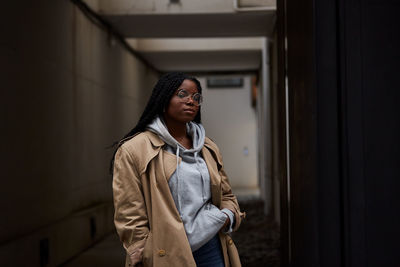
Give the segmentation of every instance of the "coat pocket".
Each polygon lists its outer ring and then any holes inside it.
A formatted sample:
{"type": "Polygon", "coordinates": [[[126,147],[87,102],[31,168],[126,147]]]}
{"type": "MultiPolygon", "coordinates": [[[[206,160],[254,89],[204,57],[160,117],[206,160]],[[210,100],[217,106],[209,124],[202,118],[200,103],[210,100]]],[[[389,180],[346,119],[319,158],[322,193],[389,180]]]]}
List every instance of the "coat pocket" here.
{"type": "Polygon", "coordinates": [[[149,232],[148,236],[147,237],[143,251],[142,257],[142,261],[144,266],[153,266],[153,239],[152,232],[149,232]]]}

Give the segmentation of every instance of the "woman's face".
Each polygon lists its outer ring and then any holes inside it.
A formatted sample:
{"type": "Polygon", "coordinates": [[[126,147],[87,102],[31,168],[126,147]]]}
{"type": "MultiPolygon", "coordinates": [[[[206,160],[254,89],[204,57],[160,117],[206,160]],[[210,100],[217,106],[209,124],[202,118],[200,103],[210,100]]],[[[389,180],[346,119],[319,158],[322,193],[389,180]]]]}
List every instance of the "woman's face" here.
{"type": "Polygon", "coordinates": [[[196,84],[192,80],[185,79],[175,92],[171,99],[167,108],[164,114],[166,120],[173,120],[177,122],[187,123],[188,122],[194,120],[199,110],[199,106],[197,105],[195,100],[193,100],[193,97],[198,91],[196,84]],[[182,98],[182,93],[185,94],[184,90],[190,97],[182,98]]]}

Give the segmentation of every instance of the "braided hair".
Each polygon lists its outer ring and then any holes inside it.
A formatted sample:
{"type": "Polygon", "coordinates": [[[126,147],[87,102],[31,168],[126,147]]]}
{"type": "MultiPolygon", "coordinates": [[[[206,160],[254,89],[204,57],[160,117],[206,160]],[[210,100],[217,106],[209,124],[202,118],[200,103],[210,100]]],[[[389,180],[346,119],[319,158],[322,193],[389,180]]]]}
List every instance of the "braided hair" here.
{"type": "MultiPolygon", "coordinates": [[[[186,79],[193,81],[196,85],[199,93],[201,93],[202,89],[199,81],[194,77],[189,76],[181,72],[172,72],[163,75],[158,81],[153,89],[151,96],[139,120],[135,127],[131,130],[119,141],[115,142],[112,147],[118,146],[117,147],[114,152],[111,162],[110,168],[110,172],[112,175],[115,154],[117,150],[123,143],[131,138],[136,134],[145,131],[147,126],[150,124],[157,115],[162,116],[163,113],[167,108],[172,97],[176,90],[182,83],[186,79]]],[[[194,122],[199,123],[201,122],[201,115],[200,108],[197,114],[194,119],[194,122]]]]}

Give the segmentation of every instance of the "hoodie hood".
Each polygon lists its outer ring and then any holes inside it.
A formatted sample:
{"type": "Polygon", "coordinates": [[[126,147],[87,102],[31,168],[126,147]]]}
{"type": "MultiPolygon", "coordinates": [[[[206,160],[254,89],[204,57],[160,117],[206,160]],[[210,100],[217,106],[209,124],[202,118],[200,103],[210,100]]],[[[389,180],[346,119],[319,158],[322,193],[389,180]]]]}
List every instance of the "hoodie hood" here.
{"type": "Polygon", "coordinates": [[[205,131],[203,125],[192,122],[188,122],[186,127],[188,133],[192,138],[193,148],[187,149],[178,142],[175,138],[171,136],[163,120],[158,116],[147,126],[147,129],[155,133],[167,144],[177,151],[182,151],[184,154],[189,153],[193,153],[195,154],[200,152],[203,147],[205,140],[205,131]]]}

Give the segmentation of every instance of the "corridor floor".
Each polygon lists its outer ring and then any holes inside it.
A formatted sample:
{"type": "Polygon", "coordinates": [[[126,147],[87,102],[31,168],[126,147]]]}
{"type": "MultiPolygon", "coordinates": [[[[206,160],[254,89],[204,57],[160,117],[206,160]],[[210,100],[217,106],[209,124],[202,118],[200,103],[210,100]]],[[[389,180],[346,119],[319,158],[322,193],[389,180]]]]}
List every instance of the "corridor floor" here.
{"type": "Polygon", "coordinates": [[[259,199],[250,199],[248,200],[239,200],[241,210],[246,211],[246,218],[242,223],[238,231],[232,234],[232,236],[238,249],[243,267],[276,267],[280,266],[280,236],[279,227],[269,218],[263,214],[263,202],[259,199]]]}
{"type": "MultiPolygon", "coordinates": [[[[243,222],[239,230],[233,234],[233,238],[239,251],[243,267],[279,267],[279,229],[269,218],[263,215],[263,204],[261,200],[255,199],[240,200],[241,209],[246,212],[246,218],[243,222]]],[[[69,262],[63,265],[65,267],[79,267],[83,266],[94,267],[123,267],[125,260],[125,254],[116,234],[112,234],[107,237],[97,244],[69,262]]]]}

